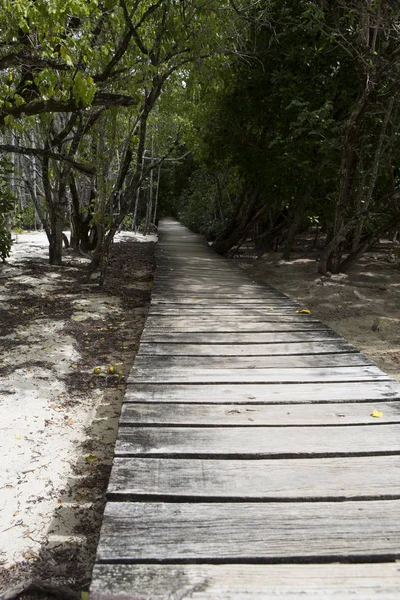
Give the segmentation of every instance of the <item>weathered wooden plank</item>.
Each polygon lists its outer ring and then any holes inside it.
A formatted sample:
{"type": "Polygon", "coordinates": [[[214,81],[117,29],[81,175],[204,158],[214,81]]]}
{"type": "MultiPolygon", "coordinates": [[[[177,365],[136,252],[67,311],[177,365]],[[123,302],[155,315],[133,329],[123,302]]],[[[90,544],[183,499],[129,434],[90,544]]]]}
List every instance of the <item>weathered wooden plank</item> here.
{"type": "Polygon", "coordinates": [[[139,458],[115,458],[107,492],[109,501],[138,499],[142,496],[158,501],[167,501],[172,498],[182,502],[186,499],[205,501],[214,500],[265,500],[269,501],[288,500],[306,501],[315,500],[339,500],[400,498],[400,456],[369,456],[365,457],[276,460],[206,460],[194,459],[188,460],[139,458]]]}
{"type": "Polygon", "coordinates": [[[286,316],[290,320],[302,318],[301,316],[294,316],[298,307],[292,307],[282,303],[282,306],[254,308],[254,305],[240,307],[235,309],[225,307],[215,309],[204,305],[194,306],[186,305],[180,308],[166,308],[162,305],[150,306],[149,312],[149,316],[167,318],[171,316],[188,317],[196,317],[197,315],[212,316],[216,318],[221,317],[243,317],[256,319],[260,316],[267,316],[272,319],[281,319],[286,316]]]}
{"type": "Polygon", "coordinates": [[[348,354],[328,354],[297,356],[237,357],[169,357],[155,357],[147,355],[141,355],[136,357],[135,365],[130,374],[131,379],[135,379],[136,374],[140,377],[145,375],[159,376],[161,382],[166,377],[187,374],[194,375],[201,371],[208,370],[210,374],[216,371],[237,370],[239,375],[245,370],[253,369],[257,372],[262,369],[327,368],[339,367],[374,366],[373,362],[357,352],[348,354]]]}
{"type": "Polygon", "coordinates": [[[321,330],[326,331],[330,327],[318,322],[290,322],[288,323],[279,321],[275,322],[266,322],[262,321],[256,322],[250,321],[248,322],[234,321],[223,319],[220,322],[216,321],[203,322],[195,321],[192,324],[189,319],[185,324],[168,323],[168,320],[159,320],[155,323],[151,321],[145,324],[144,334],[171,333],[227,333],[251,333],[276,332],[319,331],[321,330]]]}
{"type": "Polygon", "coordinates": [[[367,381],[374,380],[389,380],[389,376],[375,366],[358,366],[356,367],[327,367],[323,368],[313,367],[290,368],[226,369],[171,369],[163,371],[150,371],[143,369],[133,369],[128,378],[128,382],[183,383],[205,384],[210,383],[281,383],[286,382],[290,383],[325,382],[367,381]]]}
{"type": "Polygon", "coordinates": [[[232,298],[247,300],[260,300],[266,302],[270,299],[285,299],[284,295],[277,292],[270,291],[265,288],[257,288],[249,286],[245,288],[233,286],[229,289],[222,287],[219,289],[214,285],[204,286],[200,285],[194,286],[182,286],[182,288],[169,287],[168,289],[164,289],[164,286],[153,285],[153,291],[154,295],[160,295],[164,298],[175,299],[183,296],[201,298],[213,298],[223,300],[232,298]]]}
{"type": "MultiPolygon", "coordinates": [[[[198,305],[198,304],[211,306],[217,308],[226,306],[249,305],[249,306],[260,305],[269,307],[274,306],[273,297],[269,299],[263,298],[254,298],[232,297],[222,296],[220,299],[209,296],[202,295],[201,297],[179,294],[173,296],[167,297],[163,295],[152,294],[152,304],[156,305],[175,306],[198,305]]],[[[280,299],[285,304],[292,302],[290,299],[282,295],[275,299],[277,304],[280,299]]],[[[293,305],[297,306],[297,304],[293,302],[293,305]]]]}
{"type": "Polygon", "coordinates": [[[248,290],[244,290],[238,287],[233,287],[230,289],[216,289],[216,286],[210,286],[206,287],[202,286],[193,287],[185,286],[181,288],[171,288],[164,290],[157,285],[153,285],[152,290],[152,294],[157,295],[161,295],[165,298],[172,300],[179,298],[185,295],[190,298],[196,298],[215,299],[217,302],[231,299],[256,300],[260,300],[267,304],[269,300],[275,299],[280,301],[286,297],[264,290],[258,290],[252,291],[248,290]]]}
{"type": "Polygon", "coordinates": [[[344,338],[332,330],[328,329],[324,330],[320,329],[315,331],[281,332],[240,332],[236,333],[232,332],[228,333],[216,332],[212,333],[182,332],[156,332],[144,331],[141,340],[145,342],[169,343],[230,344],[261,344],[282,342],[286,343],[291,342],[323,341],[324,340],[338,340],[345,341],[344,338]]]}
{"type": "Polygon", "coordinates": [[[165,373],[178,370],[190,369],[192,372],[197,369],[205,369],[209,370],[220,369],[244,369],[277,368],[301,368],[344,367],[374,365],[372,361],[359,353],[354,352],[350,353],[324,354],[317,354],[294,356],[230,356],[226,357],[222,356],[151,356],[144,354],[136,356],[132,377],[137,370],[153,371],[160,374],[161,379],[165,373]]]}
{"type": "Polygon", "coordinates": [[[117,503],[109,502],[106,506],[98,551],[99,560],[105,562],[120,560],[136,562],[146,560],[161,562],[188,561],[220,562],[243,560],[248,561],[315,560],[335,560],[355,558],[374,559],[400,557],[400,500],[395,500],[362,502],[260,503],[117,503]]]}
{"type": "Polygon", "coordinates": [[[400,425],[386,424],[373,424],[358,426],[334,426],[314,427],[304,426],[287,428],[283,427],[129,427],[120,427],[115,453],[116,456],[138,456],[171,457],[175,456],[200,457],[276,458],[283,457],[341,456],[363,454],[400,453],[400,425]]]}
{"type": "Polygon", "coordinates": [[[227,345],[219,344],[196,344],[184,343],[180,344],[170,343],[161,343],[163,344],[141,342],[139,350],[139,355],[155,355],[171,357],[177,356],[198,357],[202,356],[225,357],[229,357],[240,356],[244,357],[267,356],[290,356],[308,354],[332,354],[341,353],[358,352],[355,347],[343,340],[335,340],[305,342],[283,343],[255,344],[231,344],[227,345]]]}
{"type": "Polygon", "coordinates": [[[156,277],[154,281],[154,288],[158,287],[162,293],[181,291],[186,294],[189,291],[196,291],[202,293],[209,291],[227,295],[233,293],[240,297],[243,292],[257,296],[258,294],[263,298],[265,293],[272,293],[282,297],[284,295],[263,285],[249,282],[242,278],[238,277],[229,285],[222,284],[215,280],[210,282],[210,276],[207,282],[199,284],[194,283],[188,284],[184,282],[180,283],[174,279],[170,279],[169,282],[158,282],[156,277]]]}
{"type": "MultiPolygon", "coordinates": [[[[187,265],[184,269],[176,269],[166,268],[162,270],[158,270],[155,275],[155,281],[165,284],[177,283],[202,284],[207,284],[214,283],[217,285],[227,284],[236,285],[255,285],[257,284],[240,271],[227,271],[222,268],[217,272],[213,266],[212,272],[209,268],[188,269],[187,265]]],[[[270,286],[266,286],[270,289],[275,289],[270,286]]]]}
{"type": "Polygon", "coordinates": [[[371,401],[386,401],[390,399],[400,399],[400,384],[394,380],[384,381],[379,380],[368,382],[348,382],[344,385],[324,382],[304,384],[242,384],[187,385],[181,384],[173,385],[157,384],[141,384],[137,382],[127,385],[126,402],[189,403],[228,404],[247,404],[252,403],[279,404],[286,403],[290,404],[371,401]]]}
{"type": "Polygon", "coordinates": [[[301,598],[307,599],[342,600],[397,600],[400,596],[400,565],[395,563],[383,563],[379,564],[349,564],[245,565],[133,565],[99,564],[95,566],[93,573],[93,582],[90,589],[90,600],[109,600],[114,597],[123,600],[164,600],[168,599],[215,600],[290,600],[301,598]]]}
{"type": "Polygon", "coordinates": [[[215,426],[240,425],[244,426],[267,425],[283,426],[294,425],[332,425],[369,424],[377,419],[371,415],[375,409],[384,414],[379,419],[380,423],[400,423],[400,401],[394,402],[340,403],[318,404],[274,405],[265,404],[225,405],[206,404],[128,403],[123,404],[120,420],[120,425],[192,425],[215,426]]]}
{"type": "Polygon", "coordinates": [[[192,308],[189,314],[182,315],[164,314],[149,312],[146,323],[147,327],[182,327],[191,326],[194,324],[205,324],[214,326],[220,324],[238,325],[238,323],[268,323],[296,323],[300,324],[309,323],[315,323],[322,324],[319,320],[304,314],[296,314],[295,310],[283,312],[279,314],[274,312],[266,311],[249,312],[243,311],[232,315],[228,314],[224,311],[216,315],[211,315],[204,311],[204,308],[200,307],[196,311],[192,308]]]}

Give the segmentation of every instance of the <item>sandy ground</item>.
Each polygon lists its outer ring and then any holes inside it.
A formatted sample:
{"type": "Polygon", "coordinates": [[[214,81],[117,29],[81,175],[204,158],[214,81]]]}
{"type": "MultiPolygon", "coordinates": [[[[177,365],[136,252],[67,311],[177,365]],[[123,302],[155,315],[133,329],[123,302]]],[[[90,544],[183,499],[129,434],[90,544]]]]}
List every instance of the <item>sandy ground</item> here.
{"type": "Polygon", "coordinates": [[[18,234],[10,259],[0,267],[0,328],[0,443],[2,462],[0,473],[0,592],[29,577],[58,581],[77,589],[87,589],[98,535],[125,381],[136,352],[148,308],[152,275],[152,243],[139,244],[131,234],[120,234],[115,258],[105,288],[100,290],[96,283],[82,284],[86,259],[66,253],[64,268],[47,265],[47,240],[43,233],[18,234]]]}
{"type": "Polygon", "coordinates": [[[281,260],[279,253],[270,252],[257,259],[253,257],[243,257],[235,260],[241,268],[248,272],[255,280],[269,283],[310,309],[312,314],[341,334],[371,359],[375,361],[379,367],[396,379],[400,380],[400,264],[393,256],[391,243],[385,242],[377,251],[368,253],[347,274],[343,274],[321,277],[317,273],[318,252],[308,250],[298,251],[293,254],[290,261],[281,260]],[[378,329],[374,331],[372,327],[379,317],[378,329]]]}

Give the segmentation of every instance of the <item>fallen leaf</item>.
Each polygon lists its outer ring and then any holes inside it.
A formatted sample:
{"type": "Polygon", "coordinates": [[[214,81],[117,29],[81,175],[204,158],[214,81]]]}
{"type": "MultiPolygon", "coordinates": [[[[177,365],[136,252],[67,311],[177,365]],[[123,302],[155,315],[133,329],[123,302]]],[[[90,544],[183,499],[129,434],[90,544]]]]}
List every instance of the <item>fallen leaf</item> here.
{"type": "Polygon", "coordinates": [[[305,314],[310,314],[311,311],[308,309],[300,309],[302,310],[297,310],[296,313],[305,314]]]}
{"type": "Polygon", "coordinates": [[[101,367],[96,367],[93,369],[93,373],[97,375],[100,374],[102,370],[101,367]]]}
{"type": "Polygon", "coordinates": [[[371,416],[377,418],[381,418],[383,416],[383,412],[379,411],[375,409],[371,414],[371,416]]]}
{"type": "Polygon", "coordinates": [[[96,462],[98,460],[96,456],[92,455],[88,455],[87,457],[86,455],[86,461],[90,463],[96,462]]]}
{"type": "Polygon", "coordinates": [[[14,434],[14,438],[17,440],[21,440],[22,439],[20,434],[14,434]]]}

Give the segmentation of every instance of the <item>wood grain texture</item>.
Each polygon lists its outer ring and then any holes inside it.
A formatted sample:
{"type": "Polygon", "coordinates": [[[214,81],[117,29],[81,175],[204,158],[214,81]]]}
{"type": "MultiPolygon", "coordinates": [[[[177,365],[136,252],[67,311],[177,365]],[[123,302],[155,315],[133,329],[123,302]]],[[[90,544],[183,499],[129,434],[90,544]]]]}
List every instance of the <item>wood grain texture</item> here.
{"type": "Polygon", "coordinates": [[[210,294],[214,297],[234,297],[257,298],[266,299],[274,297],[279,298],[284,298],[283,294],[269,290],[265,287],[261,285],[253,285],[241,282],[238,280],[237,284],[225,285],[221,285],[215,282],[208,283],[200,284],[182,284],[171,282],[170,284],[164,283],[158,283],[156,278],[153,287],[154,293],[160,293],[167,296],[170,294],[194,295],[206,296],[210,294]]]}
{"type": "Polygon", "coordinates": [[[160,304],[150,307],[149,312],[149,316],[167,318],[171,316],[183,317],[202,316],[218,318],[223,317],[248,318],[257,318],[260,316],[266,316],[271,319],[280,319],[284,316],[289,318],[296,314],[296,318],[303,318],[300,313],[296,313],[298,306],[287,306],[285,302],[280,305],[272,305],[255,309],[253,305],[236,308],[231,308],[227,306],[223,306],[219,308],[211,308],[206,305],[193,306],[185,305],[179,308],[174,307],[170,308],[160,304]]]}
{"type": "Polygon", "coordinates": [[[239,500],[289,500],[306,501],[318,499],[323,500],[378,499],[394,497],[400,498],[400,456],[369,456],[367,457],[276,460],[209,460],[191,459],[186,460],[141,458],[115,458],[107,492],[110,502],[117,496],[121,500],[134,497],[139,500],[141,496],[164,501],[173,498],[183,501],[187,498],[205,501],[212,499],[239,500]]]}
{"type": "Polygon", "coordinates": [[[335,340],[344,341],[344,338],[332,330],[328,329],[325,330],[321,329],[312,331],[264,332],[256,332],[222,333],[218,332],[202,333],[174,332],[166,332],[162,331],[154,332],[144,330],[141,340],[144,342],[156,342],[160,344],[164,343],[219,344],[229,345],[230,344],[254,344],[302,342],[316,341],[335,340]]]}
{"type": "Polygon", "coordinates": [[[237,425],[246,426],[273,425],[277,426],[300,425],[327,425],[370,424],[378,420],[371,415],[375,409],[384,414],[379,419],[379,423],[400,423],[400,402],[376,402],[374,403],[351,403],[272,405],[249,404],[239,405],[233,404],[229,405],[207,404],[125,403],[122,408],[120,420],[120,425],[186,425],[221,426],[237,425]]]}
{"type": "Polygon", "coordinates": [[[183,332],[186,334],[194,332],[204,332],[213,334],[216,332],[230,332],[234,333],[245,332],[253,332],[257,333],[266,332],[283,332],[312,331],[329,330],[328,326],[322,324],[317,322],[281,322],[283,321],[270,322],[261,320],[257,322],[249,321],[235,321],[224,319],[217,321],[198,321],[189,319],[184,323],[175,324],[163,319],[155,322],[152,320],[144,327],[144,335],[151,334],[157,334],[162,335],[166,334],[183,332]]]}
{"type": "Polygon", "coordinates": [[[294,562],[300,559],[309,560],[336,560],[354,558],[400,557],[400,501],[396,500],[376,501],[289,503],[152,503],[107,503],[105,511],[98,550],[98,560],[103,561],[122,560],[135,562],[146,560],[161,562],[188,561],[222,562],[240,560],[276,561],[287,560],[294,562]]]}
{"type": "Polygon", "coordinates": [[[344,385],[324,382],[303,384],[241,384],[189,385],[181,384],[177,385],[156,383],[150,384],[128,383],[126,395],[126,402],[151,402],[223,404],[247,404],[252,403],[279,404],[286,403],[290,404],[332,402],[379,401],[391,399],[400,399],[400,385],[397,381],[391,380],[385,381],[379,380],[367,382],[348,382],[344,385]]]}
{"type": "Polygon", "coordinates": [[[400,565],[395,563],[380,564],[272,565],[96,565],[93,572],[93,582],[90,589],[90,600],[109,600],[114,597],[123,600],[278,600],[296,600],[300,598],[318,600],[397,600],[400,596],[400,565]]]}
{"type": "Polygon", "coordinates": [[[244,311],[243,314],[235,315],[226,314],[210,315],[206,314],[200,307],[194,315],[194,309],[191,309],[191,314],[187,314],[182,316],[167,314],[164,315],[149,313],[146,323],[147,326],[164,327],[184,327],[193,325],[204,324],[210,325],[225,324],[233,325],[241,323],[247,324],[255,321],[258,323],[298,323],[302,324],[307,323],[313,323],[322,324],[319,320],[304,314],[298,313],[294,310],[288,313],[277,314],[267,311],[263,314],[261,311],[256,314],[249,314],[244,311]]]}
{"type": "Polygon", "coordinates": [[[241,356],[288,356],[301,355],[358,352],[355,347],[345,341],[335,339],[325,341],[257,344],[231,344],[227,345],[219,344],[163,343],[159,344],[155,343],[141,341],[139,351],[140,356],[149,354],[169,357],[180,356],[190,357],[211,356],[215,357],[222,356],[228,357],[241,356]]]}
{"type": "MultiPolygon", "coordinates": [[[[275,298],[276,300],[275,304],[281,304],[290,305],[290,299],[283,296],[271,296],[269,299],[264,297],[260,298],[246,298],[241,296],[229,297],[228,299],[227,295],[222,295],[219,299],[212,296],[203,296],[199,297],[192,295],[179,294],[171,295],[167,298],[165,294],[160,294],[152,293],[152,305],[173,306],[200,305],[211,306],[215,308],[223,307],[248,305],[249,306],[259,306],[259,305],[268,307],[275,306],[271,299],[275,298]]],[[[297,306],[299,305],[293,302],[293,306],[297,306]]]]}
{"type": "Polygon", "coordinates": [[[176,372],[190,369],[192,373],[198,369],[204,370],[225,369],[259,369],[282,368],[310,368],[364,366],[374,366],[373,362],[360,353],[355,353],[317,354],[290,356],[256,356],[250,357],[230,356],[226,357],[214,356],[160,356],[138,355],[135,360],[132,376],[138,371],[153,371],[159,373],[161,380],[165,373],[176,372]]]}
{"type": "Polygon", "coordinates": [[[116,456],[126,455],[132,456],[233,457],[263,458],[280,457],[345,456],[351,454],[365,454],[400,453],[400,425],[384,424],[375,424],[359,426],[289,427],[213,427],[120,427],[115,452],[116,456]]]}
{"type": "Polygon", "coordinates": [[[133,369],[131,374],[128,378],[128,382],[185,383],[201,384],[212,383],[283,383],[332,382],[386,380],[390,378],[376,366],[358,366],[356,367],[330,367],[320,368],[316,367],[255,369],[184,369],[173,369],[156,372],[143,369],[133,369]]]}

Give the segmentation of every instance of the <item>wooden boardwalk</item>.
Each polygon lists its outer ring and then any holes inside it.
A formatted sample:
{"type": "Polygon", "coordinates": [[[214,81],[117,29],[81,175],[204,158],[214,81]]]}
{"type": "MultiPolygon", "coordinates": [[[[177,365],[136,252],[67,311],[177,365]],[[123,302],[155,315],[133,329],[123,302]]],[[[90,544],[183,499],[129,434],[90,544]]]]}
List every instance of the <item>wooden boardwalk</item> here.
{"type": "Polygon", "coordinates": [[[161,239],[157,249],[157,268],[151,308],[131,375],[122,414],[90,596],[91,600],[251,600],[312,598],[317,599],[400,600],[400,519],[400,386],[340,336],[311,316],[298,312],[302,308],[274,288],[254,282],[227,261],[213,253],[201,236],[194,235],[175,221],[165,220],[160,227],[161,239]],[[384,414],[379,418],[371,416],[376,409],[384,414]]]}

